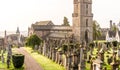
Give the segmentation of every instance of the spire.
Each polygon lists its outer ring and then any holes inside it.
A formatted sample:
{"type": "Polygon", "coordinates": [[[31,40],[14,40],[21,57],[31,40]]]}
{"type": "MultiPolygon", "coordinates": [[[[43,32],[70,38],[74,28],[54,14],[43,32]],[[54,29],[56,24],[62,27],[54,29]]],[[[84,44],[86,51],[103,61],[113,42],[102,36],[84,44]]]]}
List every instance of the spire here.
{"type": "Polygon", "coordinates": [[[110,30],[112,30],[113,25],[112,24],[112,20],[110,20],[110,30]]]}
{"type": "Polygon", "coordinates": [[[5,29],[4,36],[5,38],[7,35],[6,31],[5,29]]]}
{"type": "Polygon", "coordinates": [[[16,34],[20,34],[19,27],[17,27],[17,29],[16,34]]]}

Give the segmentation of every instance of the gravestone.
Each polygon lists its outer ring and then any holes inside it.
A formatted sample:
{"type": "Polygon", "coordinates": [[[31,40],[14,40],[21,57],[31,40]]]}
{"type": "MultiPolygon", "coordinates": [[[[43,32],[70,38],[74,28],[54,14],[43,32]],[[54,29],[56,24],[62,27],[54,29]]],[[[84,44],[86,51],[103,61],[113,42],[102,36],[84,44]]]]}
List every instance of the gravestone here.
{"type": "Polygon", "coordinates": [[[97,59],[93,61],[93,70],[102,70],[102,63],[103,63],[100,58],[100,57],[99,55],[97,59]]]}
{"type": "Polygon", "coordinates": [[[5,61],[4,54],[2,52],[1,59],[2,63],[6,62],[5,61]]]}
{"type": "Polygon", "coordinates": [[[101,60],[104,62],[104,48],[101,48],[101,49],[98,54],[101,60]]]}
{"type": "Polygon", "coordinates": [[[43,47],[43,55],[47,56],[46,55],[46,44],[44,40],[43,47]]]}
{"type": "Polygon", "coordinates": [[[108,57],[107,60],[107,64],[108,62],[109,66],[112,61],[112,57],[108,57]]]}
{"type": "Polygon", "coordinates": [[[70,70],[72,67],[71,63],[72,59],[72,56],[69,54],[67,54],[67,68],[66,66],[67,70],[70,70]]]}
{"type": "Polygon", "coordinates": [[[78,64],[78,70],[85,70],[85,61],[86,60],[82,59],[80,64],[78,64]]]}
{"type": "Polygon", "coordinates": [[[9,68],[10,64],[11,57],[12,55],[12,51],[11,46],[13,45],[8,44],[7,51],[7,68],[9,68]]]}
{"type": "Polygon", "coordinates": [[[78,70],[85,70],[85,62],[86,62],[84,58],[84,54],[83,47],[80,47],[80,63],[78,65],[78,70]]]}
{"type": "Polygon", "coordinates": [[[113,60],[111,64],[111,70],[118,70],[119,66],[119,62],[116,60],[116,56],[117,52],[114,52],[113,55],[113,60]]]}
{"type": "Polygon", "coordinates": [[[56,57],[56,51],[55,47],[52,51],[52,60],[55,61],[56,57]]]}
{"type": "Polygon", "coordinates": [[[118,56],[120,59],[120,47],[118,50],[118,56]]]}
{"type": "Polygon", "coordinates": [[[35,51],[38,50],[38,46],[36,44],[34,48],[35,51]]]}
{"type": "Polygon", "coordinates": [[[72,56],[72,70],[77,70],[78,68],[78,55],[75,53],[73,53],[72,56]]]}

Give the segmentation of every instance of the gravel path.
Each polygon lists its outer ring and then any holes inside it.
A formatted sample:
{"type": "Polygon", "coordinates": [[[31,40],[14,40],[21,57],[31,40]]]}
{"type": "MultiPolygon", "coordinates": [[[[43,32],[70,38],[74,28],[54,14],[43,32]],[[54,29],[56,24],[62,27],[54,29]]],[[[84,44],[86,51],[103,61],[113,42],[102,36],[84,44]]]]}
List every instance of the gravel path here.
{"type": "Polygon", "coordinates": [[[24,62],[25,66],[25,70],[43,70],[41,67],[31,55],[25,50],[23,49],[25,48],[20,47],[22,48],[16,48],[17,51],[24,55],[25,55],[25,61],[24,62]]]}

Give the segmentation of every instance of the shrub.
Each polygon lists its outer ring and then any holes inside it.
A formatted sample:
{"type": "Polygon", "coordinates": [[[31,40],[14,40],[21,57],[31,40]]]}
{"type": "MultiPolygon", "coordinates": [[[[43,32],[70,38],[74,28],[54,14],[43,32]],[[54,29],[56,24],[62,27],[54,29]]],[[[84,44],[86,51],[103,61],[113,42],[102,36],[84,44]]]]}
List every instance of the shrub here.
{"type": "Polygon", "coordinates": [[[88,45],[93,48],[95,46],[94,42],[92,42],[88,45]]]}
{"type": "Polygon", "coordinates": [[[67,44],[63,44],[62,47],[62,49],[64,53],[67,52],[68,48],[68,45],[67,44]]]}
{"type": "Polygon", "coordinates": [[[112,43],[114,47],[116,47],[118,43],[117,41],[113,41],[112,43]]]}
{"type": "Polygon", "coordinates": [[[20,54],[16,54],[12,55],[12,61],[15,68],[21,68],[24,62],[24,55],[20,54]]]}
{"type": "Polygon", "coordinates": [[[39,45],[38,46],[42,43],[42,39],[41,39],[35,34],[32,35],[26,39],[26,44],[27,46],[31,46],[33,50],[35,47],[35,45],[39,45]]]}

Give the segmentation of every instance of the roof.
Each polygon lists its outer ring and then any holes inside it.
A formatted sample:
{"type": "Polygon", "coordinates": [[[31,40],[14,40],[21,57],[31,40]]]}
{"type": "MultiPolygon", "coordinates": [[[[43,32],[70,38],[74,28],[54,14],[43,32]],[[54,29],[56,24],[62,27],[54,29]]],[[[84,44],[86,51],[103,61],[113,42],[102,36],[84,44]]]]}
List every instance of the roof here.
{"type": "Polygon", "coordinates": [[[39,21],[41,22],[36,22],[35,25],[54,25],[52,21],[39,21]]]}
{"type": "Polygon", "coordinates": [[[11,38],[13,40],[17,40],[18,39],[18,35],[16,34],[9,34],[11,35],[7,35],[7,38],[11,38]]]}
{"type": "Polygon", "coordinates": [[[51,26],[47,25],[32,25],[32,27],[33,29],[38,31],[41,30],[50,30],[57,31],[55,30],[66,31],[72,31],[72,27],[68,26],[55,25],[49,25],[51,26]]]}

